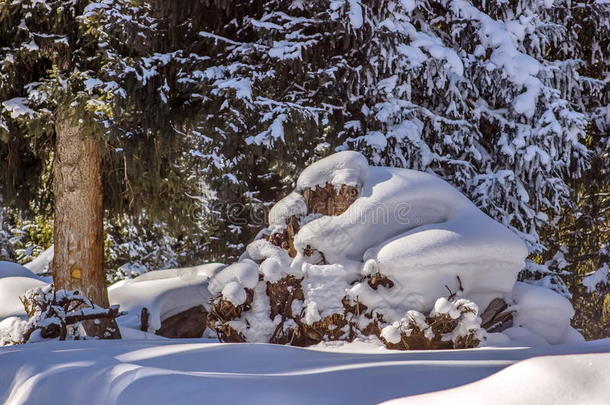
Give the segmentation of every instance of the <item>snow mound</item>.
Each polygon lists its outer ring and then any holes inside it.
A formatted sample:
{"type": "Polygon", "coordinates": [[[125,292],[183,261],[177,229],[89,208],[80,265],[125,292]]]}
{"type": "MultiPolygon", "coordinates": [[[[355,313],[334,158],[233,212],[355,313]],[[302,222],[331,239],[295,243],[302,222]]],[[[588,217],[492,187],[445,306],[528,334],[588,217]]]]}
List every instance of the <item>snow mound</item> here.
{"type": "MultiPolygon", "coordinates": [[[[210,323],[222,340],[233,341],[287,343],[304,346],[327,340],[352,340],[359,336],[374,335],[391,345],[400,338],[403,344],[414,321],[413,313],[429,314],[429,321],[440,315],[439,303],[473,309],[465,313],[463,322],[445,322],[446,330],[437,330],[443,336],[437,348],[448,342],[464,347],[488,339],[480,328],[480,315],[495,299],[506,303],[502,318],[506,323],[502,331],[514,324],[513,336],[535,335],[540,341],[554,344],[581,340],[580,335],[569,326],[574,313],[569,301],[551,291],[516,282],[518,273],[523,269],[527,250],[522,240],[506,227],[487,216],[454,187],[434,175],[406,169],[369,166],[363,155],[348,151],[334,154],[307,167],[298,179],[296,189],[271,209],[268,228],[259,234],[263,237],[251,243],[238,262],[221,271],[209,283],[214,315],[210,323]]],[[[496,335],[491,340],[511,340],[510,334],[496,335]]],[[[420,331],[419,342],[425,337],[425,331],[420,331]]]]}
{"type": "Polygon", "coordinates": [[[5,277],[0,279],[0,321],[6,318],[13,317],[27,318],[26,313],[22,303],[19,298],[23,296],[27,290],[46,286],[47,283],[36,278],[30,277],[5,277]]]}
{"type": "Polygon", "coordinates": [[[33,272],[33,273],[38,274],[49,273],[51,264],[53,260],[54,254],[54,247],[53,245],[47,249],[34,259],[24,266],[33,272]]]}
{"type": "Polygon", "coordinates": [[[585,341],[570,325],[570,321],[574,314],[574,310],[569,300],[549,289],[521,282],[517,282],[514,287],[512,296],[518,309],[514,320],[516,325],[527,328],[541,336],[551,344],[566,343],[573,341],[585,341]]]}
{"type": "Polygon", "coordinates": [[[610,353],[586,354],[539,357],[521,361],[485,379],[453,389],[415,396],[384,402],[383,405],[441,404],[467,404],[471,405],[492,403],[496,405],[523,404],[552,404],[557,405],[588,404],[607,404],[610,397],[610,353]]]}
{"type": "Polygon", "coordinates": [[[11,277],[19,277],[38,278],[35,274],[26,267],[21,265],[17,263],[5,261],[0,261],[0,278],[11,277]]]}
{"type": "Polygon", "coordinates": [[[299,193],[308,188],[314,188],[317,186],[323,186],[327,183],[336,186],[346,185],[360,187],[368,173],[368,163],[366,159],[362,154],[352,151],[343,151],[316,162],[304,169],[297,181],[297,186],[295,191],[299,193]]]}
{"type": "MultiPolygon", "coordinates": [[[[461,278],[465,295],[474,300],[483,309],[494,298],[510,292],[527,254],[524,243],[509,230],[484,214],[456,189],[436,176],[411,170],[380,167],[371,167],[360,197],[342,215],[321,217],[304,225],[295,238],[295,246],[301,252],[308,246],[321,252],[330,263],[341,263],[347,260],[366,261],[364,271],[368,274],[379,272],[391,278],[396,284],[390,295],[384,298],[387,306],[403,313],[410,309],[421,311],[430,310],[436,299],[446,294],[446,286],[455,291],[458,287],[457,276],[461,278]]],[[[377,307],[383,303],[369,302],[377,307]]]]}
{"type": "Polygon", "coordinates": [[[159,329],[163,320],[193,307],[200,305],[208,306],[211,297],[207,287],[207,281],[225,265],[215,263],[185,268],[151,271],[133,279],[123,280],[109,287],[108,292],[111,305],[120,305],[121,311],[127,311],[127,314],[117,319],[120,325],[127,328],[139,329],[141,324],[141,313],[143,308],[147,308],[149,315],[149,331],[153,332],[159,329]]]}
{"type": "Polygon", "coordinates": [[[9,345],[13,345],[19,343],[23,341],[23,337],[26,332],[27,325],[27,321],[24,320],[18,317],[9,317],[0,321],[0,346],[9,345]]]}
{"type": "Polygon", "coordinates": [[[573,404],[607,403],[607,397],[596,397],[599,388],[608,387],[608,370],[603,374],[593,373],[609,364],[608,354],[581,355],[585,353],[610,353],[610,340],[576,345],[549,346],[538,348],[490,348],[480,349],[400,352],[388,350],[364,342],[327,344],[309,349],[263,344],[221,344],[204,340],[146,340],[140,338],[132,341],[80,341],[46,342],[0,349],[0,403],[11,405],[87,404],[138,405],[174,404],[178,405],[213,404],[370,405],[393,399],[463,386],[469,395],[458,400],[442,400],[457,395],[454,390],[439,392],[430,403],[471,404],[476,403],[550,404],[556,398],[561,405],[574,398],[573,404]],[[577,354],[550,358],[558,360],[552,366],[535,369],[531,365],[541,364],[536,360],[523,362],[528,373],[520,378],[513,370],[523,370],[518,361],[538,356],[577,354]],[[521,400],[521,392],[526,390],[542,399],[538,401],[521,400]],[[557,396],[558,391],[564,394],[563,400],[557,396]],[[480,391],[473,389],[480,386],[486,387],[480,391]],[[584,359],[576,363],[570,359],[584,359]]]}
{"type": "Polygon", "coordinates": [[[278,232],[282,230],[286,227],[286,219],[292,216],[299,217],[304,217],[307,212],[306,204],[302,196],[296,192],[292,192],[275,204],[270,210],[268,216],[269,227],[272,232],[278,232]]]}

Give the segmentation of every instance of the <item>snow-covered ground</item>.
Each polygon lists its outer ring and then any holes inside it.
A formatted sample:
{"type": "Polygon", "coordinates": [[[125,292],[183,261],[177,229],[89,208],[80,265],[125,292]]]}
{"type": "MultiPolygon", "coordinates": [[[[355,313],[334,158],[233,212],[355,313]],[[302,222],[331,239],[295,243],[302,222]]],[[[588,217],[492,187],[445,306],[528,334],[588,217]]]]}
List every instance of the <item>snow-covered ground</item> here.
{"type": "Polygon", "coordinates": [[[305,349],[271,344],[221,344],[203,339],[175,340],[151,339],[147,340],[49,342],[0,348],[0,402],[7,405],[98,404],[154,405],[162,404],[373,404],[407,396],[396,403],[415,404],[573,404],[605,404],[610,396],[610,339],[585,344],[548,346],[536,348],[485,348],[465,350],[397,352],[361,342],[321,346],[305,349]],[[564,355],[559,357],[537,357],[550,355],[564,355]]]}

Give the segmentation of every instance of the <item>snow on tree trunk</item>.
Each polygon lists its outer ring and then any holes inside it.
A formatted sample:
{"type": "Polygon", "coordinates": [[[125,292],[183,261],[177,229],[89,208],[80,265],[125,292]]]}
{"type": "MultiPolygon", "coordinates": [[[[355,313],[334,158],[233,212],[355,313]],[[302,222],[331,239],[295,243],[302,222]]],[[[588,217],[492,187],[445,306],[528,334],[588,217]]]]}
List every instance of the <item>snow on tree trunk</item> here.
{"type": "MultiPolygon", "coordinates": [[[[77,290],[101,307],[109,306],[103,262],[104,255],[103,232],[102,150],[98,140],[91,133],[86,133],[75,115],[67,107],[57,111],[56,124],[56,152],[54,168],[54,191],[55,203],[54,250],[53,269],[54,281],[58,289],[77,290]]],[[[85,329],[89,335],[103,337],[105,330],[113,330],[111,338],[121,338],[115,320],[107,319],[98,323],[85,322],[85,329]]]]}

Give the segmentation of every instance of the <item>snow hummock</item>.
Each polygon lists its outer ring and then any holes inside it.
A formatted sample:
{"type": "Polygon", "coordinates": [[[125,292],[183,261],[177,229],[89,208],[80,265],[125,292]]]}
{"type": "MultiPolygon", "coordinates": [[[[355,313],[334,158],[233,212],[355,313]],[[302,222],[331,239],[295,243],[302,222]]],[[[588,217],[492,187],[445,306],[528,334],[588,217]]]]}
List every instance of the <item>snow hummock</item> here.
{"type": "Polygon", "coordinates": [[[573,339],[577,341],[585,341],[570,325],[570,320],[574,314],[574,310],[569,300],[549,289],[521,282],[517,282],[514,287],[512,296],[514,300],[518,310],[514,319],[514,324],[520,326],[525,327],[541,336],[547,341],[552,344],[564,343],[569,342],[573,339]]]}
{"type": "Polygon", "coordinates": [[[363,342],[326,344],[307,349],[272,344],[219,344],[205,339],[139,340],[116,341],[78,341],[48,342],[0,348],[0,402],[9,405],[46,405],[54,403],[126,405],[150,405],[165,404],[186,405],[206,403],[221,404],[262,404],[321,405],[340,404],[367,405],[409,396],[401,401],[418,404],[557,404],[562,405],[607,403],[609,366],[610,339],[575,345],[548,346],[536,348],[492,348],[456,350],[396,352],[363,342]]]}
{"type": "Polygon", "coordinates": [[[258,281],[258,268],[255,262],[248,259],[241,262],[235,263],[227,267],[210,280],[208,287],[209,291],[213,294],[217,294],[222,292],[223,296],[231,302],[231,299],[241,295],[237,291],[238,289],[253,288],[255,287],[258,281]],[[229,285],[234,285],[228,290],[225,288],[229,285]],[[225,291],[229,294],[225,296],[225,291]]]}
{"type": "MultiPolygon", "coordinates": [[[[473,304],[473,316],[458,333],[478,325],[477,314],[485,309],[494,298],[503,298],[515,312],[515,327],[507,334],[490,334],[489,339],[498,342],[529,335],[529,340],[554,344],[583,340],[569,324],[574,312],[569,301],[550,290],[517,282],[517,274],[524,268],[527,249],[523,241],[514,233],[482,212],[458,190],[435,175],[407,169],[370,166],[363,155],[352,151],[343,151],[320,160],[306,168],[298,178],[295,190],[270,210],[268,234],[283,230],[289,217],[296,216],[300,226],[294,240],[297,256],[292,258],[282,249],[261,238],[247,247],[239,262],[224,269],[210,281],[210,293],[236,304],[244,302],[245,289],[254,289],[258,279],[272,283],[289,274],[300,278],[305,300],[295,304],[305,323],[311,324],[335,313],[343,313],[342,299],[346,296],[370,309],[392,327],[384,332],[389,342],[396,339],[396,328],[414,311],[425,313],[450,309],[440,298],[453,294],[473,304]],[[311,215],[306,217],[307,208],[301,192],[328,184],[339,188],[343,185],[354,186],[359,192],[359,197],[340,216],[311,215]],[[391,288],[381,285],[374,288],[363,278],[377,274],[385,276],[395,284],[391,288]]],[[[273,327],[278,320],[269,320],[269,308],[264,308],[265,293],[261,290],[263,297],[254,294],[257,315],[245,311],[240,319],[232,321],[231,326],[247,338],[247,342],[260,342],[265,340],[251,340],[248,336],[267,337],[263,324],[273,327]],[[249,327],[257,330],[249,336],[249,327]]]]}
{"type": "Polygon", "coordinates": [[[412,170],[381,167],[368,167],[351,152],[342,152],[315,163],[303,172],[305,179],[299,178],[298,186],[318,184],[328,181],[334,184],[347,172],[351,184],[361,185],[361,196],[342,215],[321,217],[304,225],[295,237],[295,246],[301,252],[307,245],[321,252],[330,263],[364,262],[363,273],[368,274],[379,272],[391,278],[396,284],[392,290],[385,293],[367,294],[367,287],[357,284],[350,295],[360,297],[364,305],[397,310],[402,314],[411,309],[422,311],[430,310],[436,299],[447,294],[446,286],[457,292],[459,275],[465,295],[475,301],[483,309],[495,297],[500,297],[510,292],[527,254],[526,246],[515,234],[483,213],[455,188],[436,176],[412,170]]]}
{"type": "Polygon", "coordinates": [[[42,274],[50,272],[50,267],[54,257],[54,245],[52,245],[27,264],[23,265],[27,268],[32,272],[36,274],[42,274]]]}
{"type": "Polygon", "coordinates": [[[110,305],[120,305],[120,309],[128,313],[118,318],[120,326],[139,330],[141,322],[140,318],[142,309],[146,307],[149,312],[149,331],[153,332],[159,329],[163,320],[198,305],[203,305],[208,309],[210,293],[207,287],[207,281],[220,269],[225,266],[221,264],[213,263],[198,266],[174,269],[151,271],[133,279],[121,280],[108,288],[110,305]]]}
{"type": "Polygon", "coordinates": [[[269,228],[271,232],[281,232],[286,226],[286,220],[291,216],[300,217],[304,217],[307,211],[307,208],[304,200],[302,196],[296,192],[292,192],[275,204],[270,210],[268,216],[269,228]]]}
{"type": "Polygon", "coordinates": [[[20,302],[20,297],[24,296],[26,291],[30,289],[46,286],[47,283],[39,279],[31,277],[16,277],[11,276],[0,278],[0,321],[6,318],[15,316],[19,317],[26,318],[25,310],[21,301],[20,302]]]}
{"type": "Polygon", "coordinates": [[[303,170],[297,181],[297,186],[296,191],[299,192],[307,188],[314,188],[317,186],[323,186],[327,183],[337,186],[345,184],[351,186],[360,187],[368,170],[368,163],[366,159],[362,154],[352,151],[343,151],[320,160],[312,164],[303,170]]]}
{"type": "Polygon", "coordinates": [[[12,316],[4,319],[0,321],[0,346],[14,344],[14,342],[19,342],[23,341],[23,337],[26,331],[27,321],[19,317],[12,316]]]}
{"type": "Polygon", "coordinates": [[[452,404],[486,405],[492,403],[496,405],[529,404],[553,404],[557,405],[588,404],[606,404],[610,396],[610,353],[587,354],[537,357],[518,362],[488,377],[470,384],[451,389],[384,402],[383,405],[452,404]]]}

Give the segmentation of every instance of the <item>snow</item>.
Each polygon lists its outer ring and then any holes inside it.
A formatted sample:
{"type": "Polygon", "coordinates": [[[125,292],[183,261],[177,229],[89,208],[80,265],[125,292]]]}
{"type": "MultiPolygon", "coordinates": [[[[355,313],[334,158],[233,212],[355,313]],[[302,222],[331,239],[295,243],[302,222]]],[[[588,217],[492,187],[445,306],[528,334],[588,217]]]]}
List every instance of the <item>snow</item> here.
{"type": "Polygon", "coordinates": [[[436,299],[447,293],[446,285],[453,291],[457,291],[457,276],[461,278],[464,295],[474,300],[481,308],[485,308],[492,299],[510,292],[527,254],[526,247],[516,235],[484,214],[456,189],[436,176],[412,170],[381,167],[370,167],[353,152],[341,152],[317,162],[307,168],[297,182],[297,189],[322,183],[340,184],[342,178],[361,187],[360,197],[342,215],[321,217],[306,224],[299,231],[295,239],[295,246],[301,252],[307,245],[321,252],[330,263],[344,263],[351,260],[364,261],[363,273],[368,274],[379,272],[391,278],[396,284],[391,292],[375,294],[377,298],[383,296],[383,302],[366,302],[366,288],[356,284],[352,296],[359,296],[365,305],[382,306],[399,310],[402,314],[411,309],[422,311],[430,310],[436,299]]]}
{"type": "Polygon", "coordinates": [[[140,329],[140,317],[142,309],[146,307],[149,312],[149,331],[153,332],[160,328],[163,320],[193,307],[200,305],[208,306],[210,294],[207,288],[207,281],[225,265],[213,263],[198,266],[174,269],[151,271],[133,279],[121,280],[108,288],[110,305],[120,305],[121,311],[127,311],[127,314],[117,319],[122,328],[140,329]]]}
{"type": "Polygon", "coordinates": [[[34,259],[24,266],[32,272],[32,273],[39,274],[49,273],[51,264],[53,260],[54,254],[54,245],[53,245],[44,251],[34,259]]]}
{"type": "Polygon", "coordinates": [[[363,23],[362,7],[359,0],[348,0],[349,6],[348,16],[349,16],[351,26],[355,29],[358,29],[362,27],[363,23]]]}
{"type": "MultiPolygon", "coordinates": [[[[572,327],[570,325],[570,320],[574,314],[574,310],[569,300],[549,289],[520,282],[516,282],[513,291],[513,298],[518,309],[513,324],[525,327],[540,335],[547,341],[552,344],[562,343],[571,340],[573,337],[572,327]]],[[[583,340],[582,337],[576,337],[577,340],[583,340]]]]}
{"type": "Polygon", "coordinates": [[[258,281],[258,267],[253,261],[246,259],[244,261],[232,264],[221,271],[214,277],[210,280],[208,288],[212,294],[217,294],[222,291],[226,284],[233,282],[235,282],[243,288],[254,288],[258,281]]]}
{"type": "Polygon", "coordinates": [[[14,344],[14,342],[20,342],[23,340],[23,336],[26,330],[27,321],[26,321],[19,317],[9,317],[0,321],[0,346],[5,345],[14,344]]]}
{"type": "Polygon", "coordinates": [[[25,115],[32,118],[36,113],[34,110],[27,106],[27,99],[22,97],[17,97],[2,102],[2,106],[10,114],[11,118],[16,119],[20,117],[25,115]]]}
{"type": "Polygon", "coordinates": [[[362,341],[351,344],[324,345],[308,349],[266,344],[220,344],[204,339],[173,340],[74,341],[50,342],[0,348],[0,402],[9,405],[51,405],[61,399],[61,403],[122,405],[189,404],[335,404],[373,404],[406,396],[432,393],[400,400],[418,404],[439,403],[538,403],[545,404],[606,403],[608,393],[610,340],[575,345],[549,346],[538,348],[489,348],[453,351],[424,351],[400,352],[385,350],[362,341]]]}
{"type": "Polygon", "coordinates": [[[26,267],[28,266],[23,266],[17,263],[5,261],[0,261],[0,278],[11,277],[20,277],[37,278],[36,274],[34,274],[31,270],[26,267]]]}
{"type": "Polygon", "coordinates": [[[30,277],[8,277],[0,278],[0,321],[6,318],[14,316],[26,318],[26,314],[23,306],[20,300],[20,297],[24,296],[26,291],[30,289],[46,286],[47,283],[36,278],[30,277]]]}
{"type": "Polygon", "coordinates": [[[513,84],[524,87],[524,91],[513,100],[513,107],[515,111],[528,117],[532,117],[536,110],[536,103],[543,86],[542,82],[536,76],[541,68],[541,64],[534,58],[519,51],[518,44],[511,32],[516,32],[517,21],[510,21],[508,25],[502,21],[495,20],[465,0],[451,0],[450,3],[454,13],[464,18],[477,21],[482,27],[477,33],[482,45],[493,50],[490,57],[490,61],[504,72],[513,84]]]}
{"type": "Polygon", "coordinates": [[[610,267],[606,262],[603,266],[594,272],[584,277],[583,278],[582,283],[587,289],[589,293],[596,291],[598,284],[610,284],[610,267]]]}
{"type": "Polygon", "coordinates": [[[587,354],[537,357],[519,362],[487,378],[453,389],[384,402],[384,405],[436,404],[489,404],[492,398],[495,405],[522,404],[605,404],[610,396],[610,353],[587,354]],[[500,395],[502,388],[510,390],[504,395],[500,395]]]}
{"type": "Polygon", "coordinates": [[[302,196],[296,192],[292,192],[276,203],[270,210],[268,216],[269,228],[274,232],[278,232],[284,229],[286,225],[286,220],[291,216],[304,217],[307,211],[305,202],[302,196]]]}
{"type": "Polygon", "coordinates": [[[232,281],[224,286],[221,293],[223,297],[233,304],[234,306],[238,306],[242,304],[246,301],[247,295],[245,290],[237,281],[232,281]]]}
{"type": "MultiPolygon", "coordinates": [[[[121,329],[139,329],[141,322],[140,318],[142,309],[146,307],[149,312],[149,331],[153,332],[160,328],[162,321],[178,313],[199,305],[204,305],[208,310],[211,295],[208,289],[208,281],[225,265],[216,263],[197,266],[173,269],[151,271],[133,279],[122,280],[109,287],[108,292],[111,305],[119,305],[122,311],[127,311],[127,314],[118,318],[121,329]]],[[[15,263],[5,262],[0,262],[0,320],[15,316],[25,318],[26,314],[19,298],[29,289],[46,286],[47,282],[24,267],[15,263]]],[[[36,268],[45,261],[42,260],[32,268],[36,268]]],[[[252,285],[251,279],[248,285],[252,285]]]]}
{"type": "Polygon", "coordinates": [[[250,100],[252,99],[252,84],[250,80],[246,79],[238,79],[240,80],[232,79],[226,80],[218,80],[213,84],[220,89],[225,89],[227,88],[234,89],[238,98],[250,100]]]}

